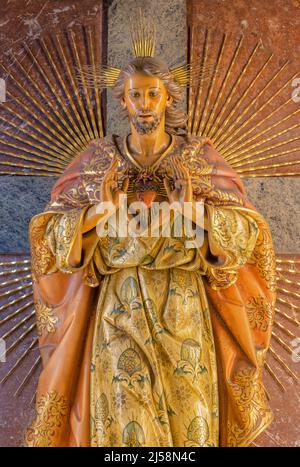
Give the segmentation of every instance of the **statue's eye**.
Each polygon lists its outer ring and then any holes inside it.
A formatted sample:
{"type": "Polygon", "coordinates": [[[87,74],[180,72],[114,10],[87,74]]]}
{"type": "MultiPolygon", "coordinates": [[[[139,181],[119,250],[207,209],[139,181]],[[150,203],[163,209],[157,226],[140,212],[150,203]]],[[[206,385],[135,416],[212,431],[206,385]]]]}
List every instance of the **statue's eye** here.
{"type": "Polygon", "coordinates": [[[152,97],[155,97],[159,94],[155,91],[152,91],[148,94],[152,97]]]}
{"type": "Polygon", "coordinates": [[[131,95],[132,97],[136,97],[135,98],[140,96],[139,92],[132,92],[131,95]]]}

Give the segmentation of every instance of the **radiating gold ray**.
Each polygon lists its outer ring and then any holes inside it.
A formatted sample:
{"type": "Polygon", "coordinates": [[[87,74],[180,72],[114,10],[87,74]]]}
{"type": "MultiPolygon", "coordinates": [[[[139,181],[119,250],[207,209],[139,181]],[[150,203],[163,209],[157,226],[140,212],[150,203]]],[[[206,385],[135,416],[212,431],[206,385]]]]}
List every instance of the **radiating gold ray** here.
{"type": "Polygon", "coordinates": [[[147,57],[145,56],[153,57],[155,52],[156,28],[155,23],[150,16],[148,20],[144,15],[141,8],[139,8],[138,16],[129,18],[130,24],[130,33],[132,42],[132,46],[133,52],[136,57],[147,57]]]}
{"type": "Polygon", "coordinates": [[[186,87],[190,87],[190,80],[194,77],[198,80],[201,75],[202,81],[210,82],[209,81],[214,73],[216,77],[219,75],[219,70],[215,70],[215,66],[210,66],[206,65],[205,70],[200,62],[192,64],[187,65],[183,65],[177,68],[171,69],[170,68],[170,72],[174,79],[178,82],[180,86],[186,87]]]}
{"type": "MultiPolygon", "coordinates": [[[[1,133],[13,138],[18,141],[19,141],[23,144],[27,144],[28,146],[33,145],[31,141],[26,138],[20,136],[16,134],[13,134],[6,130],[2,129],[1,128],[1,133]]],[[[47,153],[52,155],[55,158],[63,161],[66,165],[70,160],[71,159],[67,160],[66,159],[61,157],[56,153],[50,149],[44,147],[37,143],[34,143],[35,148],[39,149],[43,152],[47,152],[47,153]]],[[[29,152],[30,154],[30,148],[27,149],[22,146],[19,146],[15,144],[5,141],[4,144],[13,147],[17,148],[25,152],[29,152]]],[[[60,167],[63,165],[61,163],[53,161],[54,165],[60,167]]],[[[4,121],[7,120],[4,116],[0,118],[4,121]]],[[[32,151],[32,153],[34,153],[38,155],[39,153],[32,151]]],[[[11,126],[15,126],[13,124],[8,122],[11,126]]],[[[23,132],[26,134],[26,131],[23,132]]]]}
{"type": "MultiPolygon", "coordinates": [[[[236,129],[232,131],[232,128],[229,133],[225,131],[226,138],[222,140],[223,144],[225,142],[228,144],[232,139],[236,137],[236,135],[241,132],[245,126],[249,124],[249,121],[252,121],[255,117],[264,107],[270,103],[271,99],[273,100],[279,93],[283,91],[287,84],[286,83],[274,94],[254,112],[252,113],[250,117],[240,124],[239,123],[243,117],[247,114],[250,109],[255,106],[258,101],[263,94],[273,83],[289,64],[289,61],[286,61],[279,69],[270,79],[266,84],[251,101],[241,112],[238,116],[234,123],[236,129]]],[[[216,147],[218,146],[218,142],[216,142],[216,147]]],[[[223,127],[221,126],[222,129],[223,131],[223,127]]]]}
{"type": "Polygon", "coordinates": [[[275,308],[276,313],[285,318],[289,321],[298,326],[300,326],[300,322],[298,320],[283,312],[277,308],[275,308]]]}
{"type": "MultiPolygon", "coordinates": [[[[226,100],[221,110],[220,115],[220,121],[223,116],[229,107],[234,96],[236,90],[241,81],[246,74],[259,47],[261,47],[261,41],[256,44],[246,63],[243,67],[238,77],[226,98],[226,100]]],[[[229,120],[227,116],[222,123],[217,131],[211,136],[217,148],[218,145],[218,138],[220,133],[225,130],[229,120]]],[[[209,132],[207,136],[210,136],[209,132]]]]}
{"type": "Polygon", "coordinates": [[[23,260],[19,260],[3,261],[5,262],[1,261],[0,264],[0,266],[9,266],[14,265],[27,263],[31,263],[31,260],[29,259],[25,259],[23,260]]]}
{"type": "MultiPolygon", "coordinates": [[[[46,148],[49,148],[49,142],[53,150],[48,150],[48,152],[53,154],[56,158],[64,162],[70,160],[72,155],[72,150],[60,143],[57,135],[54,137],[48,134],[43,127],[40,130],[39,125],[41,127],[42,117],[37,114],[31,109],[23,102],[19,98],[12,94],[8,91],[7,93],[24,110],[29,113],[38,121],[34,122],[21,114],[15,109],[11,109],[9,104],[4,107],[9,113],[15,117],[17,117],[23,122],[27,124],[26,128],[18,125],[2,116],[0,120],[4,121],[14,128],[16,128],[21,132],[31,137],[35,141],[40,142],[45,145],[46,148]],[[38,135],[31,131],[27,127],[28,126],[32,128],[38,133],[38,135]]],[[[42,149],[45,151],[45,148],[42,149]]]]}
{"type": "MultiPolygon", "coordinates": [[[[247,135],[248,136],[255,131],[258,127],[262,125],[268,120],[272,118],[275,114],[280,112],[286,106],[292,102],[292,98],[288,98],[287,100],[278,107],[277,107],[270,113],[269,113],[264,117],[255,125],[253,126],[238,137],[230,144],[226,146],[226,153],[230,154],[229,153],[231,149],[233,153],[234,151],[239,153],[242,148],[250,143],[259,137],[267,133],[289,119],[293,116],[293,114],[289,114],[271,125],[267,126],[262,130],[260,132],[256,133],[251,137],[247,139],[247,135]],[[239,145],[240,140],[241,144],[239,145]]],[[[220,151],[225,151],[224,145],[220,145],[219,148],[220,151]]],[[[299,110],[295,111],[298,112],[299,110]]]]}
{"type": "Polygon", "coordinates": [[[211,82],[208,89],[207,97],[205,100],[204,107],[200,121],[200,125],[197,129],[197,134],[201,134],[199,135],[205,134],[205,130],[207,125],[211,120],[212,116],[210,111],[212,94],[213,92],[216,79],[219,72],[220,64],[223,55],[225,42],[225,35],[223,35],[223,40],[221,44],[220,48],[218,52],[216,65],[214,69],[211,82]],[[210,116],[208,122],[207,119],[208,113],[210,116]]]}
{"type": "Polygon", "coordinates": [[[269,173],[270,172],[266,173],[250,174],[242,175],[244,174],[241,174],[241,178],[245,177],[249,178],[250,177],[279,177],[286,176],[284,177],[293,176],[299,176],[300,174],[300,172],[275,172],[269,173]]]}
{"type": "Polygon", "coordinates": [[[281,297],[277,297],[277,301],[289,306],[289,307],[298,312],[300,312],[300,308],[286,300],[281,297]]]}
{"type": "Polygon", "coordinates": [[[280,258],[276,257],[276,261],[277,263],[281,263],[300,264],[300,258],[299,260],[295,259],[280,258]]]}
{"type": "Polygon", "coordinates": [[[293,354],[294,352],[294,350],[281,338],[273,331],[272,332],[272,336],[289,354],[293,354]]]}
{"type": "Polygon", "coordinates": [[[38,344],[38,338],[35,338],[28,347],[22,354],[10,369],[4,376],[0,381],[0,385],[4,384],[8,379],[14,372],[25,358],[30,352],[34,347],[34,346],[38,344]]]}
{"type": "MultiPolygon", "coordinates": [[[[60,175],[62,173],[60,172],[54,173],[37,171],[31,172],[27,172],[29,171],[24,172],[4,171],[0,169],[0,174],[3,175],[8,175],[13,176],[13,175],[32,176],[40,176],[51,177],[55,176],[56,177],[60,175]]],[[[0,165],[1,167],[1,163],[0,161],[0,165]]]]}
{"type": "MultiPolygon", "coordinates": [[[[35,141],[43,143],[49,149],[49,141],[54,147],[54,152],[53,150],[48,150],[55,158],[64,163],[66,160],[70,160],[71,151],[60,150],[59,146],[64,147],[58,142],[56,145],[56,139],[46,134],[44,129],[40,130],[37,125],[33,123],[27,118],[16,110],[11,108],[10,107],[9,102],[5,107],[6,111],[14,117],[18,117],[21,121],[27,123],[27,125],[36,130],[41,136],[38,137],[35,133],[31,131],[26,127],[21,127],[3,116],[1,116],[1,120],[6,123],[7,123],[12,127],[31,137],[35,141]],[[48,142],[44,139],[44,135],[48,140],[48,142]],[[58,149],[55,148],[55,146],[58,146],[58,149]]],[[[29,112],[29,108],[21,101],[15,96],[8,92],[7,94],[11,96],[13,100],[19,104],[22,108],[29,112]]],[[[32,115],[37,119],[42,119],[32,111],[32,115]]],[[[27,144],[32,144],[31,140],[24,140],[30,142],[27,144]]],[[[9,132],[6,133],[9,135],[9,132]]],[[[42,149],[45,151],[45,148],[42,149]]]]}
{"type": "MultiPolygon", "coordinates": [[[[30,168],[38,170],[40,170],[39,168],[34,166],[35,165],[21,163],[15,162],[4,161],[0,161],[0,165],[9,166],[26,168],[30,168]]],[[[62,169],[60,170],[48,169],[50,168],[44,167],[43,169],[48,172],[49,172],[49,175],[54,176],[56,176],[62,173],[62,169]]],[[[12,174],[12,172],[7,172],[10,174],[12,174]]]]}
{"type": "Polygon", "coordinates": [[[35,316],[35,310],[33,310],[33,311],[21,320],[15,325],[9,329],[6,333],[1,336],[0,335],[0,339],[4,339],[4,340],[12,334],[18,329],[25,323],[35,316]]]}
{"type": "Polygon", "coordinates": [[[55,60],[46,44],[45,40],[39,40],[43,51],[47,57],[52,67],[52,69],[55,74],[56,78],[62,87],[68,99],[68,102],[77,120],[76,123],[70,111],[68,112],[64,109],[63,109],[73,127],[74,131],[78,131],[78,136],[84,145],[90,140],[93,139],[93,135],[90,124],[88,118],[84,121],[78,111],[75,100],[75,98],[84,114],[87,116],[87,113],[84,108],[78,87],[77,87],[75,82],[74,82],[72,73],[69,66],[68,62],[65,58],[65,54],[59,39],[59,35],[56,35],[56,42],[60,49],[61,54],[61,58],[64,60],[64,64],[69,73],[69,78],[71,78],[72,88],[72,92],[70,92],[64,78],[64,73],[59,70],[56,64],[55,60]]]}
{"type": "MultiPolygon", "coordinates": [[[[200,122],[201,112],[201,107],[203,87],[203,80],[201,75],[197,86],[196,99],[195,97],[193,108],[192,127],[191,132],[192,130],[192,134],[197,134],[196,130],[198,127],[200,122]]],[[[202,60],[201,64],[205,70],[206,63],[207,61],[208,49],[208,44],[210,32],[209,30],[206,30],[205,33],[203,48],[202,60]]]]}
{"type": "MultiPolygon", "coordinates": [[[[278,137],[290,132],[295,129],[299,127],[300,127],[300,123],[297,123],[285,129],[266,138],[261,140],[261,141],[254,144],[249,147],[243,149],[243,150],[239,151],[238,156],[236,156],[236,153],[231,153],[230,157],[224,155],[224,157],[228,162],[229,160],[232,162],[237,158],[235,157],[239,157],[239,160],[243,160],[243,159],[242,155],[246,153],[247,154],[246,158],[252,157],[251,156],[251,150],[262,146],[266,143],[278,137]]],[[[282,142],[275,147],[277,147],[281,145],[287,144],[287,141],[289,142],[289,140],[288,140],[282,142]]],[[[296,141],[300,139],[300,137],[298,137],[293,139],[296,141]]],[[[299,113],[299,108],[298,110],[294,113],[299,113]]],[[[265,149],[266,152],[269,149],[265,149]]]]}
{"type": "MultiPolygon", "coordinates": [[[[61,35],[56,35],[56,42],[60,51],[60,56],[62,57],[66,71],[67,71],[71,86],[74,92],[76,97],[82,114],[85,116],[84,120],[78,112],[76,115],[78,119],[79,117],[79,122],[81,130],[83,131],[87,141],[90,137],[89,134],[92,134],[92,130],[88,120],[88,116],[83,100],[80,95],[78,86],[76,82],[75,75],[72,70],[66,57],[64,49],[62,45],[61,39],[61,35]],[[87,130],[88,127],[88,132],[87,130]]],[[[74,69],[77,69],[76,64],[74,69]]],[[[102,125],[102,119],[101,122],[102,125]]]]}
{"type": "Polygon", "coordinates": [[[289,336],[295,338],[299,337],[297,336],[291,331],[286,327],[281,324],[280,322],[276,321],[275,320],[273,324],[279,328],[283,332],[289,336]]]}
{"type": "MultiPolygon", "coordinates": [[[[248,168],[239,168],[235,170],[240,174],[251,172],[254,172],[258,170],[270,169],[270,168],[292,166],[300,164],[300,161],[291,161],[287,162],[277,163],[264,165],[248,168]]],[[[272,177],[272,172],[268,172],[270,177],[271,175],[272,177]]],[[[232,163],[232,167],[236,168],[237,167],[233,164],[232,163]]],[[[285,173],[281,173],[282,176],[286,175],[285,173]]]]}
{"type": "MultiPolygon", "coordinates": [[[[231,155],[232,159],[226,157],[226,161],[232,164],[235,160],[239,160],[239,161],[248,159],[252,157],[272,150],[284,145],[295,142],[299,140],[300,140],[300,136],[296,136],[298,137],[291,138],[287,140],[281,141],[276,144],[262,148],[260,151],[256,151],[252,153],[248,153],[244,156],[238,155],[231,155]]],[[[280,136],[279,132],[276,136],[280,136]]]]}
{"type": "MultiPolygon", "coordinates": [[[[5,287],[9,285],[29,279],[32,277],[30,273],[29,275],[24,276],[7,281],[3,282],[0,283],[0,288],[3,287],[5,287]]],[[[31,282],[26,283],[32,285],[32,282],[31,282]]]]}
{"type": "Polygon", "coordinates": [[[284,361],[280,356],[274,349],[271,345],[269,348],[269,350],[270,352],[273,357],[282,367],[297,383],[299,380],[298,376],[296,375],[284,361]]]}
{"type": "Polygon", "coordinates": [[[31,267],[23,267],[25,268],[9,269],[11,270],[0,271],[0,277],[3,276],[7,275],[14,274],[21,272],[30,271],[31,269],[31,267]]]}
{"type": "MultiPolygon", "coordinates": [[[[213,120],[216,110],[218,106],[221,95],[221,93],[219,92],[210,113],[209,123],[213,120]]],[[[223,52],[227,38],[227,34],[223,34],[223,40],[221,45],[221,49],[218,59],[219,57],[219,62],[220,62],[222,58],[223,52]]],[[[189,109],[193,108],[192,107],[192,92],[190,92],[189,95],[190,98],[189,103],[189,109]]],[[[189,130],[188,132],[190,135],[191,131],[191,121],[190,123],[191,117],[191,113],[189,113],[189,130]]],[[[198,101],[195,105],[199,106],[200,109],[201,105],[201,100],[199,95],[197,99],[198,101]]],[[[190,78],[190,82],[189,86],[191,90],[193,84],[192,81],[193,76],[191,74],[190,78]]],[[[193,54],[194,52],[194,48],[192,45],[191,53],[193,54]]],[[[194,131],[193,134],[195,133],[194,131]]]]}
{"type": "Polygon", "coordinates": [[[265,368],[268,372],[272,378],[278,385],[283,393],[284,391],[285,393],[286,389],[285,386],[281,383],[279,379],[275,373],[271,368],[268,363],[265,363],[264,366],[265,368]]]}
{"type": "MultiPolygon", "coordinates": [[[[214,103],[209,111],[209,118],[204,127],[203,132],[204,133],[209,131],[211,127],[219,102],[220,94],[218,93],[214,103]]],[[[216,77],[218,74],[220,64],[222,60],[226,42],[227,38],[227,34],[223,34],[223,36],[219,52],[217,61],[215,74],[213,80],[214,80],[212,84],[211,89],[212,91],[214,86],[216,77]]],[[[200,127],[200,133],[202,133],[201,126],[200,127]]],[[[206,117],[203,117],[203,120],[206,120],[206,117]]]]}
{"type": "Polygon", "coordinates": [[[39,365],[41,361],[41,356],[39,355],[29,370],[28,373],[22,381],[20,385],[18,387],[14,394],[14,397],[17,397],[23,389],[27,382],[30,378],[34,372],[35,370],[39,365]]]}
{"type": "Polygon", "coordinates": [[[285,277],[279,277],[278,275],[277,280],[277,281],[281,282],[282,281],[295,286],[300,286],[300,282],[293,280],[291,280],[285,277]]]}
{"type": "MultiPolygon", "coordinates": [[[[94,113],[92,108],[92,104],[89,92],[87,87],[85,83],[84,76],[81,77],[84,81],[83,91],[87,102],[87,106],[84,106],[84,111],[87,116],[87,120],[89,133],[91,140],[99,136],[95,119],[94,113]],[[89,125],[91,120],[92,125],[93,126],[89,125]]],[[[77,46],[75,39],[75,33],[71,30],[69,33],[70,37],[74,55],[77,63],[77,67],[82,74],[82,65],[79,54],[77,46]]]]}
{"type": "MultiPolygon", "coordinates": [[[[249,164],[252,164],[260,161],[269,160],[273,158],[282,157],[286,155],[288,155],[294,152],[300,152],[300,147],[295,147],[297,148],[292,148],[283,152],[275,153],[269,155],[258,157],[253,157],[249,160],[242,160],[242,162],[237,162],[231,163],[232,168],[233,167],[243,167],[249,164]]],[[[239,161],[239,158],[237,158],[236,161],[239,161]]],[[[245,170],[247,170],[246,167],[245,170]]]]}
{"type": "MultiPolygon", "coordinates": [[[[239,153],[233,152],[229,152],[223,151],[222,153],[228,162],[232,163],[235,160],[242,160],[247,159],[253,155],[249,152],[249,148],[247,147],[242,151],[237,152],[239,153]],[[240,156],[245,153],[249,154],[246,157],[242,157],[240,156]]],[[[270,141],[275,138],[284,134],[300,126],[298,123],[293,126],[283,130],[261,141],[250,147],[250,149],[254,148],[261,145],[265,142],[270,141]]],[[[260,151],[252,154],[254,155],[262,153],[272,149],[294,141],[298,141],[300,137],[281,142],[276,145],[265,148],[260,151]]],[[[253,130],[255,130],[258,125],[254,125],[253,130]]],[[[247,123],[253,117],[251,116],[247,123]]],[[[298,110],[294,112],[298,114],[298,110]]]]}
{"type": "MultiPolygon", "coordinates": [[[[19,297],[5,304],[0,307],[0,312],[4,310],[10,306],[21,301],[24,298],[30,297],[32,294],[32,289],[29,293],[22,295],[19,297]]],[[[25,289],[29,289],[27,288],[31,286],[24,286],[17,287],[16,289],[8,290],[8,291],[1,294],[0,293],[0,298],[6,297],[10,295],[15,295],[16,292],[20,292],[18,291],[25,289]]]]}
{"type": "Polygon", "coordinates": [[[34,305],[34,303],[32,300],[21,307],[16,310],[15,310],[4,318],[0,320],[0,325],[4,324],[8,321],[16,316],[21,313],[29,307],[34,305]]]}
{"type": "MultiPolygon", "coordinates": [[[[192,117],[196,104],[193,104],[193,96],[194,94],[192,88],[193,82],[192,78],[193,78],[191,74],[189,78],[190,80],[189,84],[188,101],[188,133],[189,135],[193,132],[191,131],[192,127],[192,123],[194,118],[192,117]]],[[[191,61],[193,64],[194,60],[194,28],[189,28],[188,31],[190,36],[191,48],[191,61]]]]}
{"type": "Polygon", "coordinates": [[[287,289],[277,286],[277,291],[291,295],[295,296],[296,297],[300,298],[300,294],[298,294],[298,293],[291,290],[287,289]]]}
{"type": "Polygon", "coordinates": [[[37,393],[37,390],[35,390],[32,397],[30,402],[30,406],[35,402],[37,393]]]}
{"type": "MultiPolygon", "coordinates": [[[[62,173],[63,170],[66,166],[59,169],[54,167],[55,162],[50,162],[43,158],[46,157],[48,159],[53,161],[53,158],[46,155],[45,156],[41,156],[41,155],[37,158],[27,155],[20,155],[20,154],[5,150],[5,155],[14,157],[14,158],[38,163],[40,165],[51,167],[53,167],[53,170],[49,169],[46,170],[50,170],[56,173],[62,173]]],[[[5,165],[14,165],[16,164],[10,162],[6,164],[6,161],[0,161],[0,164],[5,165]]],[[[27,164],[24,164],[20,163],[21,165],[19,166],[26,166],[27,168],[27,164]]],[[[39,166],[35,166],[37,170],[41,170],[39,166]]],[[[48,167],[42,167],[45,169],[48,167]]],[[[4,144],[7,145],[6,141],[4,144]]],[[[34,167],[33,164],[32,167],[34,167]]]]}
{"type": "Polygon", "coordinates": [[[84,85],[81,76],[84,76],[85,82],[87,87],[95,89],[99,92],[107,87],[111,87],[114,86],[120,74],[120,69],[107,66],[104,65],[100,67],[101,66],[94,64],[96,65],[82,65],[82,71],[78,70],[77,77],[77,81],[80,85],[84,85]]]}
{"type": "MultiPolygon", "coordinates": [[[[77,130],[83,130],[82,125],[78,126],[71,113],[72,112],[67,112],[66,108],[66,104],[61,97],[59,93],[55,92],[55,86],[51,82],[48,77],[46,72],[45,72],[44,68],[41,64],[36,58],[29,47],[25,45],[25,47],[31,58],[36,66],[37,69],[42,76],[46,82],[50,90],[66,116],[70,122],[70,126],[77,130]]],[[[61,81],[60,84],[63,88],[69,100],[69,103],[76,117],[79,116],[76,108],[73,102],[72,97],[66,88],[64,80],[61,81]]],[[[88,133],[85,137],[84,131],[83,133],[79,132],[77,136],[81,142],[82,148],[87,142],[90,139],[88,133]]]]}
{"type": "MultiPolygon", "coordinates": [[[[259,79],[262,74],[267,67],[271,60],[273,56],[273,54],[271,54],[264,63],[253,79],[247,87],[233,107],[229,115],[228,116],[227,120],[230,121],[233,116],[237,111],[237,109],[240,113],[241,105],[242,103],[250,92],[254,87],[254,86],[259,79]]],[[[226,132],[223,133],[218,140],[218,146],[221,151],[225,148],[224,147],[225,142],[222,144],[227,134],[230,134],[230,131],[234,128],[236,124],[236,120],[234,120],[229,126],[226,132]]],[[[239,118],[239,114],[238,117],[236,118],[239,118]]]]}
{"type": "Polygon", "coordinates": [[[276,269],[278,271],[287,273],[300,274],[300,270],[291,269],[283,268],[277,266],[276,269]]]}
{"type": "MultiPolygon", "coordinates": [[[[72,148],[76,151],[80,151],[80,146],[75,139],[76,135],[63,116],[64,115],[59,114],[54,106],[50,109],[57,118],[57,120],[54,119],[49,111],[46,107],[41,105],[39,101],[31,94],[27,90],[12,73],[8,71],[6,67],[2,64],[1,66],[15,83],[21,91],[21,92],[25,94],[28,99],[34,103],[41,113],[50,124],[42,123],[45,127],[49,131],[55,136],[68,148],[72,148]],[[58,131],[54,130],[51,126],[52,124],[58,131]],[[67,130],[66,132],[64,128],[61,124],[62,123],[67,130]]],[[[42,88],[38,87],[37,85],[30,75],[25,69],[21,62],[15,57],[15,61],[24,74],[31,85],[35,90],[44,100],[46,103],[49,100],[42,88]]]]}
{"type": "MultiPolygon", "coordinates": [[[[10,147],[17,149],[25,153],[37,155],[41,160],[46,159],[52,161],[52,165],[57,163],[52,157],[56,157],[56,155],[51,157],[46,154],[42,154],[34,149],[35,148],[27,148],[21,145],[7,141],[3,142],[3,144],[10,147]]],[[[23,145],[24,144],[28,144],[30,146],[31,142],[27,140],[25,141],[24,142],[24,138],[17,137],[17,135],[13,135],[9,133],[9,132],[5,130],[1,130],[2,133],[7,135],[8,136],[21,141],[23,145]]],[[[45,152],[45,148],[42,147],[41,150],[45,152]]],[[[29,155],[28,160],[30,160],[29,158],[30,156],[29,155]]]]}
{"type": "MultiPolygon", "coordinates": [[[[226,90],[226,87],[229,80],[232,74],[232,69],[233,69],[237,59],[240,50],[242,45],[243,40],[243,36],[240,36],[235,50],[224,78],[222,82],[217,100],[221,101],[226,90]]],[[[213,137],[218,130],[219,124],[223,114],[222,110],[214,119],[208,132],[207,131],[207,136],[213,138],[213,137]]]]}
{"type": "MultiPolygon", "coordinates": [[[[102,123],[101,106],[101,101],[100,94],[97,89],[97,88],[94,82],[94,91],[96,103],[96,117],[98,132],[97,130],[97,135],[101,137],[105,136],[104,135],[104,132],[102,123]]],[[[92,32],[90,26],[87,30],[88,46],[90,56],[93,69],[93,72],[97,71],[96,70],[96,62],[94,52],[92,34],[92,32]]]]}
{"type": "MultiPolygon", "coordinates": [[[[33,324],[28,327],[10,346],[5,350],[5,354],[6,356],[23,340],[35,329],[36,325],[34,322],[33,324]]],[[[2,356],[3,358],[4,353],[1,355],[0,356],[0,360],[2,356]]]]}

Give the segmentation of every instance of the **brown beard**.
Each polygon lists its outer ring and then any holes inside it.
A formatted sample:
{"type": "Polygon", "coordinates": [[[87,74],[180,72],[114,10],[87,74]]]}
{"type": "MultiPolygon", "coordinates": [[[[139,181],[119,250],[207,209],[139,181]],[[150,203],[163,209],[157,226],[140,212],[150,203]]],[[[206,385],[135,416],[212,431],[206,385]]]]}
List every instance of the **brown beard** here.
{"type": "Polygon", "coordinates": [[[134,116],[130,118],[135,128],[139,134],[148,134],[153,132],[158,126],[162,118],[158,116],[156,112],[150,111],[142,111],[144,112],[139,112],[134,115],[134,116]],[[151,122],[142,122],[137,118],[141,115],[146,113],[152,115],[153,119],[151,122]]]}

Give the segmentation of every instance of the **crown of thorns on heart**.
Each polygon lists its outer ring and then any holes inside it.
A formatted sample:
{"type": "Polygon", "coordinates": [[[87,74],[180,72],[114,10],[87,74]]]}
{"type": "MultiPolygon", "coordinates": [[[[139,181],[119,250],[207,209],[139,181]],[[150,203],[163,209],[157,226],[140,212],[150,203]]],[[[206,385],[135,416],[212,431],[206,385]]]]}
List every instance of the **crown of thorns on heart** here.
{"type": "Polygon", "coordinates": [[[135,191],[141,192],[151,190],[155,190],[156,192],[159,188],[159,186],[160,178],[151,171],[151,169],[146,169],[138,173],[135,179],[134,184],[135,191]]]}

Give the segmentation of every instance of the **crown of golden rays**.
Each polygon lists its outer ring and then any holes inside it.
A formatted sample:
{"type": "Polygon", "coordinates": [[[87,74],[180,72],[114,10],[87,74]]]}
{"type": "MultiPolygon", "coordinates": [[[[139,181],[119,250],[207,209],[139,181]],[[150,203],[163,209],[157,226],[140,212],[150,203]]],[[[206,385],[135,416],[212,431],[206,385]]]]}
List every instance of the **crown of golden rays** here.
{"type": "MultiPolygon", "coordinates": [[[[130,18],[130,33],[132,45],[132,50],[134,57],[154,57],[155,53],[156,33],[156,25],[153,18],[147,18],[140,8],[136,18],[130,18]]],[[[78,74],[78,81],[85,86],[102,89],[114,86],[121,72],[120,68],[105,65],[97,66],[95,64],[91,66],[87,65],[78,74]]],[[[175,81],[181,86],[185,87],[189,86],[193,79],[193,76],[201,77],[202,80],[210,79],[212,68],[206,64],[205,68],[201,63],[195,62],[182,65],[169,69],[170,73],[175,81]]]]}

